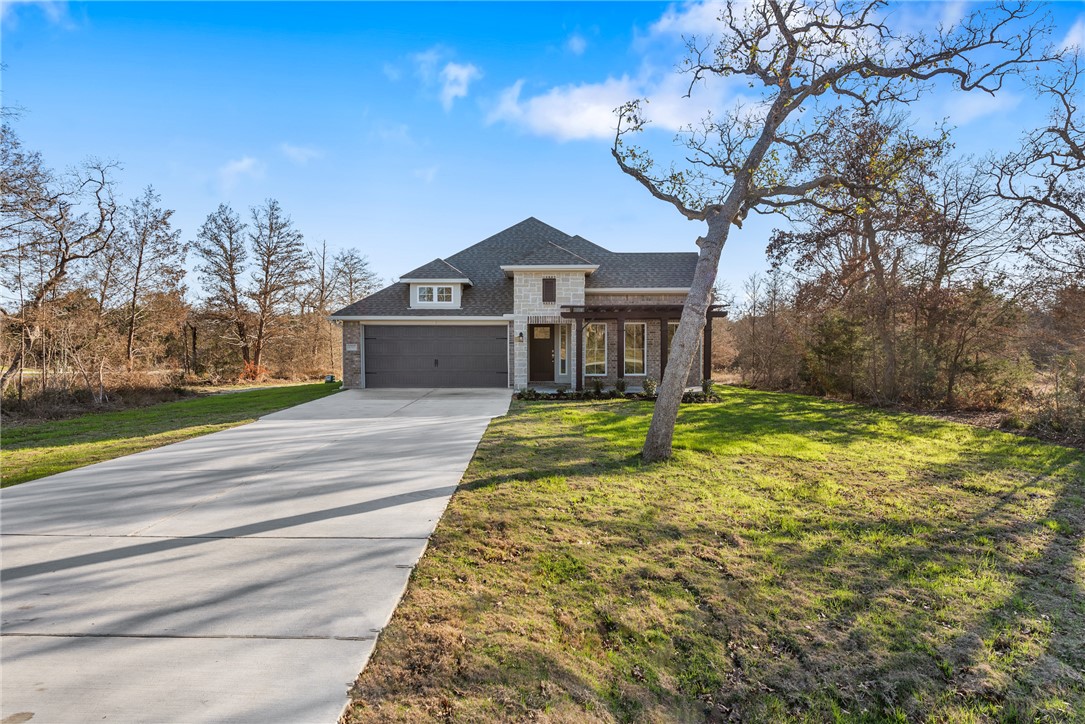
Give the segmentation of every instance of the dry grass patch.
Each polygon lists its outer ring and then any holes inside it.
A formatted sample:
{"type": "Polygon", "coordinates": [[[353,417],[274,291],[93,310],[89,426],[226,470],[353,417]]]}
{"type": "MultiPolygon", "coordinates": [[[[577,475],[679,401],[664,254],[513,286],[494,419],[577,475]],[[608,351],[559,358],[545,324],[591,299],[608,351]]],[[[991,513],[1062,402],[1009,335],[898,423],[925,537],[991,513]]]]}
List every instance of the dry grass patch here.
{"type": "Polygon", "coordinates": [[[720,404],[683,407],[676,457],[666,464],[642,465],[636,454],[652,408],[644,402],[515,403],[509,416],[493,422],[365,673],[358,679],[345,721],[876,721],[1085,720],[1085,456],[1080,452],[951,423],[794,396],[727,388],[720,404]]]}

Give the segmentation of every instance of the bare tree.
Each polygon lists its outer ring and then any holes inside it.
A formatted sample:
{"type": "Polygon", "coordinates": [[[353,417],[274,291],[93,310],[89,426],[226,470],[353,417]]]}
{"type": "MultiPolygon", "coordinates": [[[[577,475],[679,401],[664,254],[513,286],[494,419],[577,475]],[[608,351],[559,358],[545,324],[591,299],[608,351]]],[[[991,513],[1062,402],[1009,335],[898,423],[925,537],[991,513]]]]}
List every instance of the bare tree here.
{"type": "Polygon", "coordinates": [[[251,362],[248,323],[250,313],[246,306],[243,291],[243,277],[248,257],[244,234],[246,226],[239,216],[227,205],[223,204],[208,216],[198,232],[193,247],[201,262],[197,269],[208,307],[217,315],[227,320],[232,334],[231,344],[239,348],[244,364],[251,362]]]}
{"type": "Polygon", "coordinates": [[[21,294],[18,308],[3,314],[19,327],[20,343],[0,376],[0,390],[5,389],[12,376],[21,370],[27,351],[39,337],[41,313],[46,302],[68,276],[76,262],[92,258],[108,246],[115,230],[114,220],[116,209],[109,177],[116,165],[92,161],[56,180],[42,165],[39,156],[22,150],[12,128],[4,125],[0,130],[0,158],[4,163],[0,178],[0,205],[4,271],[17,277],[21,294]],[[38,274],[32,279],[25,274],[27,267],[36,268],[38,274]]]}
{"type": "Polygon", "coordinates": [[[343,307],[363,298],[380,287],[380,281],[377,274],[370,269],[367,257],[361,254],[359,250],[353,247],[342,251],[336,255],[333,266],[336,276],[336,283],[332,307],[343,307]]]}
{"type": "Polygon", "coordinates": [[[141,195],[123,209],[121,231],[119,235],[120,259],[126,269],[126,279],[129,295],[126,315],[127,333],[125,356],[128,372],[133,368],[141,296],[148,292],[167,293],[178,289],[184,274],[185,247],[180,241],[180,230],[173,229],[170,221],[174,211],[160,207],[161,198],[149,185],[141,195]]]}
{"type": "Polygon", "coordinates": [[[263,206],[251,208],[252,222],[249,235],[254,265],[250,283],[244,294],[254,303],[255,319],[252,349],[252,363],[255,369],[259,369],[267,341],[275,337],[277,324],[286,311],[286,306],[300,285],[304,283],[310,260],[302,241],[303,235],[294,228],[291,219],[285,215],[275,199],[267,199],[263,206]]]}
{"type": "Polygon", "coordinates": [[[1038,78],[1035,83],[1039,96],[1052,99],[1054,106],[1047,126],[1032,132],[1024,138],[1020,149],[992,162],[992,171],[998,196],[1014,203],[1011,220],[1028,234],[1022,248],[1043,267],[1076,275],[1079,280],[1085,280],[1085,123],[1078,103],[1085,70],[1077,54],[1066,59],[1061,73],[1053,79],[1038,78]]]}
{"type": "Polygon", "coordinates": [[[622,171],[637,180],[656,198],[672,205],[686,219],[707,223],[707,232],[697,240],[700,255],[642,453],[647,462],[669,457],[678,407],[710,301],[720,256],[733,224],[740,225],[750,211],[764,213],[806,202],[812,191],[847,182],[840,175],[812,169],[805,161],[806,148],[849,108],[873,109],[916,101],[930,81],[943,76],[961,91],[997,92],[1007,74],[1049,59],[1044,43],[1048,28],[1033,22],[1033,11],[1023,5],[1002,3],[975,11],[959,24],[927,35],[895,31],[885,19],[886,2],[834,0],[756,0],[751,3],[729,3],[720,16],[720,40],[710,43],[689,39],[684,71],[690,75],[689,94],[707,77],[739,77],[761,90],[756,108],[739,107],[720,116],[708,113],[696,127],[690,125],[679,137],[686,153],[682,163],[659,169],[650,153],[630,142],[630,136],[644,129],[648,121],[640,100],[621,105],[612,153],[622,171]]]}

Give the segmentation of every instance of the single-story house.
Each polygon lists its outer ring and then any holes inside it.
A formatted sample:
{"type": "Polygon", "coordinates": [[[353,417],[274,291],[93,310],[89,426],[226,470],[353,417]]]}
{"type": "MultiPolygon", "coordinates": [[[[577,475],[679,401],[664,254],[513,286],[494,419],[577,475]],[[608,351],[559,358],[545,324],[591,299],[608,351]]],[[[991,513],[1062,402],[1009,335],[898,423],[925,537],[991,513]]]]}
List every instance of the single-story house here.
{"type": "MultiPolygon", "coordinates": [[[[529,218],[449,257],[436,259],[403,275],[399,281],[355,302],[332,315],[343,327],[343,383],[348,388],[440,387],[568,387],[580,390],[598,380],[608,387],[623,377],[630,387],[639,387],[646,377],[661,379],[671,341],[693,278],[698,254],[685,252],[615,253],[578,236],[568,235],[536,219],[529,218]]],[[[710,353],[691,369],[689,384],[694,385],[710,373],[710,353]]],[[[703,350],[710,350],[711,325],[707,325],[703,350]]]]}

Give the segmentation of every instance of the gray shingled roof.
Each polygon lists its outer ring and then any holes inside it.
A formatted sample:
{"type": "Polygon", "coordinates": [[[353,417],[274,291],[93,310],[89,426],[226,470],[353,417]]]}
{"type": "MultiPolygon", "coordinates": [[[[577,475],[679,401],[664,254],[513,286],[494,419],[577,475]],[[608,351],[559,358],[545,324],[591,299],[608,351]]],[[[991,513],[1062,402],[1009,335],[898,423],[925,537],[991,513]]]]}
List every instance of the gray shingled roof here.
{"type": "Polygon", "coordinates": [[[411,279],[469,279],[466,274],[442,259],[438,258],[406,274],[402,275],[402,278],[411,279]]]}
{"type": "Polygon", "coordinates": [[[533,265],[583,263],[598,264],[599,268],[586,279],[586,288],[661,288],[688,287],[692,282],[697,256],[695,252],[635,253],[614,253],[578,236],[570,236],[532,217],[442,260],[438,259],[404,276],[408,278],[448,278],[413,276],[439,261],[449,264],[472,281],[473,286],[463,289],[461,309],[409,309],[409,283],[395,283],[334,313],[333,317],[374,316],[498,316],[513,312],[513,282],[501,269],[501,265],[533,265]]]}
{"type": "Polygon", "coordinates": [[[547,242],[540,245],[525,256],[512,262],[504,262],[505,265],[522,266],[565,265],[595,265],[591,261],[552,242],[547,242]]]}

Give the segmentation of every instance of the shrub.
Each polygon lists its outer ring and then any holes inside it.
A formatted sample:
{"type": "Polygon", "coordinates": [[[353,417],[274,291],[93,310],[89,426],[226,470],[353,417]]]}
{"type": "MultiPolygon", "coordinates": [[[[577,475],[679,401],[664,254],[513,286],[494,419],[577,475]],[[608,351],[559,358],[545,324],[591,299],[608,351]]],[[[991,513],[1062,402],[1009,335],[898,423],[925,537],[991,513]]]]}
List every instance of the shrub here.
{"type": "Polygon", "coordinates": [[[627,388],[627,383],[624,377],[619,377],[615,382],[614,389],[618,392],[624,394],[627,388]]]}
{"type": "Polygon", "coordinates": [[[657,381],[651,377],[646,377],[643,382],[642,387],[644,394],[649,397],[655,397],[658,385],[657,381]]]}

